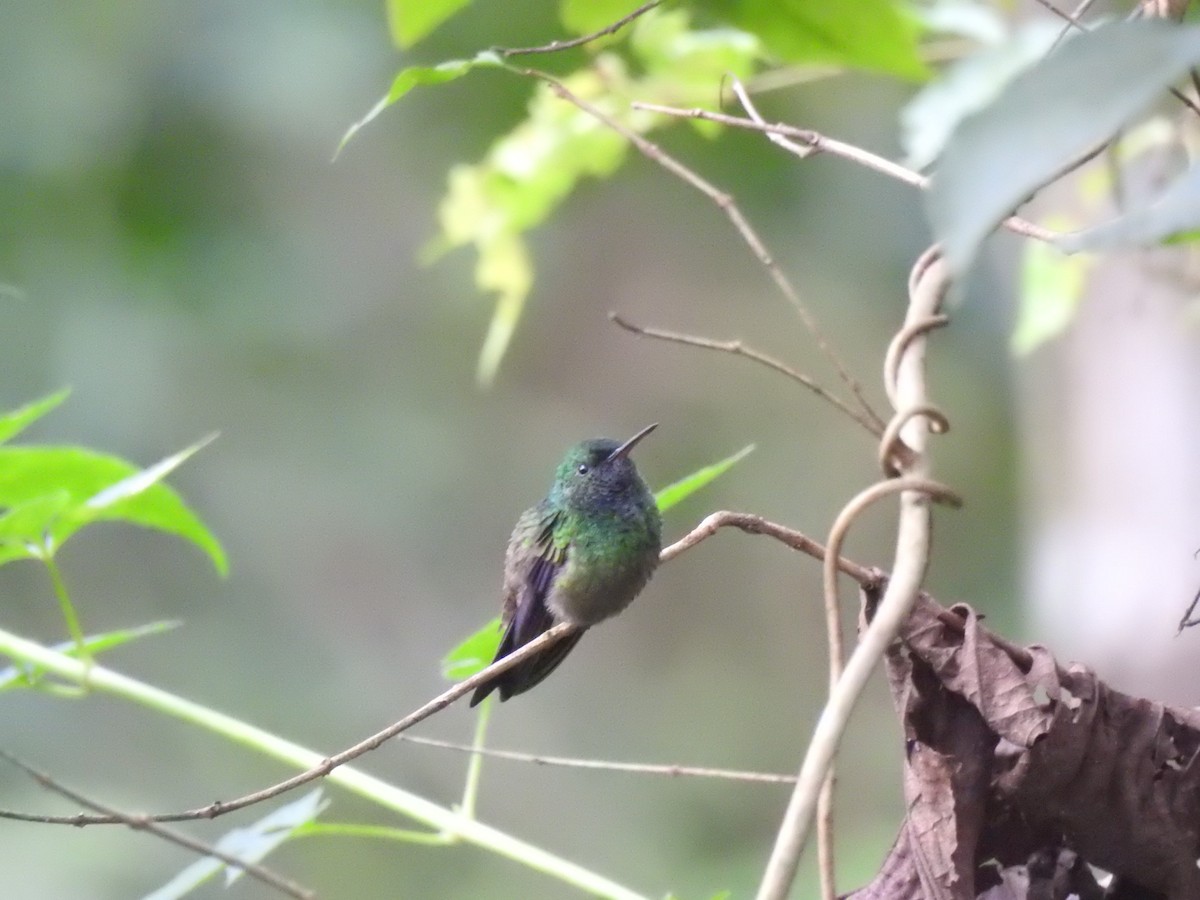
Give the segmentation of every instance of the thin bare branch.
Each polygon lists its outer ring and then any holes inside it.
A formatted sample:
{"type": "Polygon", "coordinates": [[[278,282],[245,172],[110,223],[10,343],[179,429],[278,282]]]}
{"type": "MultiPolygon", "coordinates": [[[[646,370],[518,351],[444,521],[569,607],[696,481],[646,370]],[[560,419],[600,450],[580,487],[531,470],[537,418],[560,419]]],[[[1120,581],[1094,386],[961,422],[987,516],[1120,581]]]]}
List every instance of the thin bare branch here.
{"type": "MultiPolygon", "coordinates": [[[[793,138],[800,144],[812,145],[813,149],[843,158],[919,189],[927,189],[929,178],[863,149],[825,136],[811,130],[802,129],[780,123],[763,124],[750,119],[697,108],[684,109],[643,102],[633,102],[633,108],[684,118],[698,118],[734,127],[793,138]]],[[[1062,235],[1016,216],[1010,216],[1000,224],[1012,232],[1044,241],[1050,241],[1062,235]]]]}
{"type": "Polygon", "coordinates": [[[790,784],[795,782],[795,776],[790,775],[692,766],[632,763],[537,755],[519,752],[474,747],[470,745],[411,735],[401,735],[400,739],[406,742],[491,757],[548,766],[678,777],[698,777],[752,783],[777,784],[790,784]]]}
{"type": "Polygon", "coordinates": [[[142,831],[201,855],[214,857],[229,866],[240,870],[284,894],[304,900],[310,900],[316,896],[314,892],[286,878],[267,867],[255,862],[243,860],[212,845],[158,823],[147,817],[127,813],[92,799],[58,781],[48,774],[33,767],[4,749],[0,749],[0,757],[22,770],[41,786],[87,808],[112,818],[136,831],[142,831]]]}
{"type": "MultiPolygon", "coordinates": [[[[820,543],[797,531],[767,520],[758,515],[731,511],[720,511],[710,514],[685,536],[662,550],[659,563],[665,563],[717,533],[721,528],[728,527],[736,528],[747,533],[765,535],[776,539],[793,549],[819,560],[825,560],[827,553],[826,548],[820,543]]],[[[837,569],[865,587],[878,586],[883,576],[878,570],[866,567],[845,558],[837,558],[837,569]]]]}
{"type": "Polygon", "coordinates": [[[524,48],[502,48],[495,51],[504,58],[517,56],[557,52],[578,47],[614,33],[660,4],[662,0],[651,0],[620,19],[588,35],[568,40],[556,40],[544,45],[524,48]]]}
{"type": "Polygon", "coordinates": [[[620,327],[640,336],[738,355],[766,366],[796,381],[844,413],[877,438],[882,434],[882,429],[843,400],[824,388],[812,378],[765,354],[744,345],[740,340],[722,341],[633,324],[615,312],[609,312],[609,319],[620,327]]]}

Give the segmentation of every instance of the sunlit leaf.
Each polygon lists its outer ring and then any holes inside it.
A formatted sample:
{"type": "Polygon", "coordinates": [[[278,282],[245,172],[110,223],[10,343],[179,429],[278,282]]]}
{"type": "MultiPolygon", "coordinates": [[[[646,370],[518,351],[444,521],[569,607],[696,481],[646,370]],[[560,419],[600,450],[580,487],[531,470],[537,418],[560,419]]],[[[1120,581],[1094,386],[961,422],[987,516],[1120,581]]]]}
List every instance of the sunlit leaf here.
{"type": "Polygon", "coordinates": [[[402,48],[411,47],[468,4],[471,0],[386,0],[386,8],[389,31],[395,44],[402,48]]]}
{"type": "Polygon", "coordinates": [[[430,67],[415,66],[403,69],[395,77],[389,91],[362,118],[351,125],[343,135],[334,154],[335,159],[350,140],[365,126],[418,85],[434,85],[457,79],[479,66],[495,66],[503,64],[497,55],[485,50],[470,60],[452,60],[430,67]]]}
{"type": "Polygon", "coordinates": [[[501,620],[497,616],[464,640],[447,654],[442,661],[442,675],[450,681],[459,681],[469,677],[480,671],[492,662],[497,652],[502,635],[501,620]]]}
{"type": "Polygon", "coordinates": [[[157,480],[198,448],[199,444],[143,471],[116,457],[76,447],[0,446],[0,507],[19,513],[19,520],[9,523],[15,541],[17,527],[32,528],[39,513],[46,519],[44,533],[26,536],[40,543],[47,552],[54,553],[75,532],[94,521],[121,521],[170,533],[190,541],[206,552],[220,573],[228,571],[225,553],[217,540],[173,489],[157,480]],[[51,495],[56,497],[31,508],[18,508],[51,495]],[[64,506],[59,498],[64,492],[69,499],[64,506]]]}
{"type": "Polygon", "coordinates": [[[1065,41],[1056,51],[1012,80],[992,104],[964,120],[947,144],[925,198],[931,223],[954,272],[963,272],[970,266],[984,238],[1034,191],[1078,157],[1111,136],[1200,61],[1200,28],[1154,20],[1112,23],[1065,41]]]}
{"type": "MultiPolygon", "coordinates": [[[[319,788],[281,807],[248,826],[231,829],[215,845],[217,849],[244,862],[258,863],[280,845],[289,839],[297,828],[315,819],[329,804],[322,799],[322,792],[319,788]]],[[[226,874],[226,887],[244,875],[244,869],[230,866],[215,857],[204,857],[188,866],[162,887],[146,896],[143,900],[179,900],[223,870],[226,874]]]]}
{"type": "Polygon", "coordinates": [[[0,565],[17,559],[38,558],[47,553],[46,546],[53,526],[73,503],[70,493],[64,490],[58,490],[13,506],[0,516],[0,565]]]}
{"type": "Polygon", "coordinates": [[[6,442],[30,425],[63,402],[70,393],[70,388],[65,388],[57,392],[6,414],[0,416],[0,443],[6,442]]]}
{"type": "Polygon", "coordinates": [[[827,64],[888,74],[917,81],[930,77],[918,51],[919,22],[902,3],[891,0],[859,0],[841,3],[824,0],[701,0],[700,7],[758,37],[769,51],[785,63],[827,64]]]}
{"type": "MultiPolygon", "coordinates": [[[[128,629],[117,630],[86,637],[83,642],[83,647],[86,654],[91,657],[143,637],[163,633],[179,626],[181,622],[170,620],[163,620],[128,629]]],[[[39,666],[28,664],[21,664],[0,669],[0,690],[25,686],[43,676],[44,670],[39,666]]],[[[79,645],[73,640],[54,645],[51,649],[69,656],[77,657],[79,653],[79,645]]]]}
{"type": "Polygon", "coordinates": [[[718,462],[705,467],[659,490],[654,496],[660,511],[665,511],[718,478],[755,449],[755,445],[751,444],[734,454],[718,462]]]}

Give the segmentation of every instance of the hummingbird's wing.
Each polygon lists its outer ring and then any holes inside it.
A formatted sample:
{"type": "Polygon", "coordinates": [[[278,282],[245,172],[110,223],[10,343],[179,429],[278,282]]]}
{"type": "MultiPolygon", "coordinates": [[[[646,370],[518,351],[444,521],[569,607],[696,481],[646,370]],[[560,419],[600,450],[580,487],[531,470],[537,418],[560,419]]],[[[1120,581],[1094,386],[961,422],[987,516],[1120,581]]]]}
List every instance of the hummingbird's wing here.
{"type": "MultiPolygon", "coordinates": [[[[506,564],[504,621],[506,628],[494,661],[503,658],[542,634],[556,623],[546,601],[558,574],[566,564],[568,547],[555,541],[556,525],[561,513],[536,507],[524,515],[518,523],[506,564]]],[[[475,691],[470,704],[474,707],[494,690],[498,690],[502,701],[534,687],[557,667],[582,636],[582,630],[561,640],[551,647],[501,674],[475,691]]]]}

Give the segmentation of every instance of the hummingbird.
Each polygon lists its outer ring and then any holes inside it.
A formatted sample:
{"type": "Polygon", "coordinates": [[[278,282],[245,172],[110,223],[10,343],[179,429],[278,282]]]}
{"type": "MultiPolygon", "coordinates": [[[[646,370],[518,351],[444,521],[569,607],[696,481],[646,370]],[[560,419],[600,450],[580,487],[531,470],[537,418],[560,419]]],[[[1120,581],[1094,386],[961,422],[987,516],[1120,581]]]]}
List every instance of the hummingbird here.
{"type": "Polygon", "coordinates": [[[541,683],[562,662],[586,629],[624,610],[644,587],[657,566],[661,547],[661,521],[656,502],[628,454],[657,426],[655,422],[622,443],[608,439],[590,439],[571,447],[558,467],[547,498],[520,515],[507,546],[504,569],[502,623],[505,630],[494,661],[500,660],[557,624],[568,621],[581,629],[477,688],[470,703],[472,708],[497,689],[502,702],[541,683]]]}

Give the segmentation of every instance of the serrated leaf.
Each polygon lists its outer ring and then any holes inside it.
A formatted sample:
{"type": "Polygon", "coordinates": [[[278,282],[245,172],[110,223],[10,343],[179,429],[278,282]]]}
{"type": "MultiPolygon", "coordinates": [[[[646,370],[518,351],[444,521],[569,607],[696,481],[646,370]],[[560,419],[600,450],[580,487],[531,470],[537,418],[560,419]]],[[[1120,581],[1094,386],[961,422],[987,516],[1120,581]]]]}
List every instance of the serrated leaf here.
{"type": "Polygon", "coordinates": [[[744,458],[755,449],[755,445],[751,444],[734,454],[718,462],[705,467],[655,492],[656,503],[660,511],[665,511],[677,504],[719,477],[744,458]]]}
{"type": "MultiPolygon", "coordinates": [[[[1051,245],[1037,241],[1029,241],[1025,246],[1016,324],[1011,340],[1012,353],[1019,356],[1027,355],[1042,344],[1056,337],[1064,331],[1073,319],[1083,292],[1088,272],[1094,263],[1089,256],[1069,256],[1051,245]]],[[[1061,220],[1048,227],[1070,227],[1061,220]]]]}
{"type": "Polygon", "coordinates": [[[471,0],[387,0],[386,7],[388,26],[393,42],[399,47],[405,49],[411,47],[468,4],[471,0]]]}
{"type": "Polygon", "coordinates": [[[502,65],[500,58],[492,51],[483,51],[471,59],[447,61],[432,67],[416,66],[403,69],[395,77],[389,90],[364,116],[349,127],[339,142],[334,154],[335,160],[349,141],[364,127],[417,86],[441,84],[460,78],[476,67],[502,65]]]}
{"type": "Polygon", "coordinates": [[[37,420],[62,403],[70,395],[70,388],[64,388],[57,392],[6,414],[0,417],[0,443],[6,442],[37,420]]]}
{"type": "MultiPolygon", "coordinates": [[[[178,627],[181,623],[174,620],[162,620],[133,628],[116,630],[86,637],[83,642],[84,652],[91,657],[143,637],[163,633],[178,627]]],[[[0,690],[23,686],[41,677],[44,671],[38,666],[24,664],[17,666],[10,666],[0,670],[0,690]]],[[[69,656],[79,657],[79,646],[74,640],[53,645],[51,649],[69,656]]]]}
{"type": "Polygon", "coordinates": [[[964,120],[948,143],[924,199],[935,234],[953,271],[960,274],[970,267],[984,238],[1018,205],[1072,161],[1113,134],[1200,61],[1200,28],[1157,21],[1114,22],[1068,40],[1046,59],[1017,76],[991,105],[964,120]]]}
{"type": "Polygon", "coordinates": [[[458,681],[469,677],[480,671],[492,662],[498,650],[502,634],[501,618],[496,617],[465,639],[448,653],[442,660],[442,674],[447,680],[458,681]]]}
{"type": "Polygon", "coordinates": [[[827,0],[702,0],[700,7],[758,37],[769,51],[784,62],[832,65],[893,75],[912,80],[924,80],[931,74],[917,52],[920,24],[901,3],[890,0],[858,0],[852,3],[832,3],[827,0]]]}
{"type": "MultiPolygon", "coordinates": [[[[95,521],[121,521],[169,533],[190,541],[206,553],[220,573],[227,573],[227,562],[222,546],[173,489],[158,480],[200,445],[142,471],[122,459],[82,448],[38,446],[0,447],[0,506],[13,511],[36,500],[65,492],[70,501],[55,513],[56,500],[37,511],[51,513],[44,532],[32,538],[40,541],[42,550],[52,554],[79,529],[95,521]]],[[[21,510],[22,522],[27,525],[37,518],[28,509],[21,510]]]]}
{"type": "MultiPolygon", "coordinates": [[[[245,862],[257,863],[292,836],[293,832],[302,825],[312,821],[328,806],[328,801],[322,800],[322,792],[319,788],[277,809],[250,825],[229,830],[216,844],[216,848],[245,862]]],[[[226,874],[226,888],[244,874],[244,869],[228,866],[222,860],[209,856],[196,861],[181,871],[164,886],[146,896],[143,900],[178,900],[223,870],[226,874]]]]}

